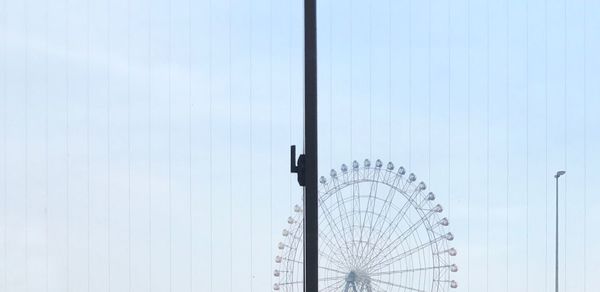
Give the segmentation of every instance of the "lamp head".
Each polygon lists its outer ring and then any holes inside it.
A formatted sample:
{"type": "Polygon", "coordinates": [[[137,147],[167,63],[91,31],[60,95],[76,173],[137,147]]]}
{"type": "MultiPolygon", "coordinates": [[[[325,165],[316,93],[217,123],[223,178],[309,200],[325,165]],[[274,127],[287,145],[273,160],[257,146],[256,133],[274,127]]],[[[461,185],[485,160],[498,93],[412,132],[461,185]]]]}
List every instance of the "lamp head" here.
{"type": "Polygon", "coordinates": [[[555,176],[555,178],[558,178],[566,173],[566,171],[562,170],[560,171],[558,171],[555,176]]]}

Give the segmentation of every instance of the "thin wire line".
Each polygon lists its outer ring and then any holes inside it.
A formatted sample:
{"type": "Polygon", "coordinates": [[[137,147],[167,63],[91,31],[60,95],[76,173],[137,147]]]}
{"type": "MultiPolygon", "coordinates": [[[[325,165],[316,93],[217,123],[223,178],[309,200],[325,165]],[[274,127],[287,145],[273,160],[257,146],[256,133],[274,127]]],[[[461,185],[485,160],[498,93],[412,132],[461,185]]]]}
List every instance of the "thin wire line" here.
{"type": "MultiPolygon", "coordinates": [[[[90,111],[90,43],[91,36],[90,13],[90,1],[86,0],[86,31],[87,29],[86,40],[86,129],[86,153],[87,175],[86,179],[87,183],[87,257],[87,291],[91,291],[91,186],[90,181],[91,177],[90,172],[91,172],[90,161],[90,126],[91,122],[90,111]]],[[[47,125],[48,121],[46,119],[46,129],[47,125]]],[[[46,103],[46,111],[48,109],[46,103]]]]}
{"type": "Polygon", "coordinates": [[[409,0],[408,19],[408,48],[409,52],[408,77],[408,108],[409,112],[408,125],[408,167],[411,171],[412,163],[412,0],[409,0]]]}
{"type": "Polygon", "coordinates": [[[470,0],[467,0],[467,69],[467,175],[468,179],[467,186],[467,263],[468,267],[467,272],[467,291],[470,291],[470,277],[471,273],[470,266],[470,219],[471,216],[470,211],[470,196],[471,188],[470,181],[471,175],[470,171],[471,167],[470,155],[471,127],[471,121],[470,112],[471,106],[470,71],[471,60],[470,55],[470,41],[471,37],[470,32],[470,0]]]}
{"type": "Polygon", "coordinates": [[[526,233],[525,242],[525,254],[526,267],[525,271],[526,279],[526,290],[529,291],[529,89],[530,91],[529,82],[529,2],[526,0],[525,25],[526,42],[525,47],[525,85],[526,87],[525,92],[526,96],[525,103],[525,129],[526,135],[525,141],[526,147],[525,151],[526,157],[525,161],[526,165],[525,171],[526,191],[526,216],[525,229],[526,233]]]}
{"type": "Polygon", "coordinates": [[[168,43],[167,41],[168,48],[168,119],[168,200],[169,216],[168,220],[169,228],[169,291],[173,291],[173,237],[172,214],[172,1],[168,0],[168,43]]]}
{"type": "MultiPolygon", "coordinates": [[[[293,130],[292,123],[292,61],[292,40],[293,28],[292,30],[293,18],[292,13],[293,9],[292,6],[293,0],[288,3],[288,64],[288,86],[289,90],[288,94],[289,102],[288,114],[289,124],[289,145],[292,145],[293,130]]],[[[289,210],[292,210],[293,199],[292,198],[293,191],[292,190],[293,181],[293,177],[289,175],[289,210]]]]}
{"type": "Polygon", "coordinates": [[[586,292],[587,290],[587,232],[586,234],[587,228],[587,78],[587,63],[586,65],[587,57],[587,1],[583,0],[583,22],[584,26],[583,31],[583,100],[583,148],[583,271],[583,291],[586,292]]]}
{"type": "Polygon", "coordinates": [[[147,101],[148,105],[147,109],[148,121],[147,119],[148,127],[148,165],[147,174],[148,178],[147,182],[148,192],[148,288],[150,292],[152,292],[152,218],[152,179],[151,175],[152,163],[152,116],[151,112],[152,106],[152,43],[152,7],[151,3],[148,3],[148,33],[147,37],[148,45],[147,49],[148,57],[147,88],[148,92],[147,101]]]}
{"type": "Polygon", "coordinates": [[[127,152],[128,150],[127,161],[128,175],[127,179],[128,191],[127,195],[128,201],[128,291],[131,291],[132,258],[131,229],[132,220],[131,209],[132,204],[131,203],[131,93],[131,80],[130,52],[131,14],[131,0],[127,0],[127,40],[126,44],[127,48],[127,119],[127,152]]]}
{"type": "Polygon", "coordinates": [[[448,0],[447,5],[448,3],[448,21],[447,25],[448,31],[447,37],[448,49],[448,119],[447,123],[448,127],[448,167],[447,171],[448,175],[448,184],[447,188],[448,194],[448,218],[451,218],[451,195],[451,161],[452,163],[451,154],[451,101],[452,103],[451,94],[451,83],[452,73],[451,69],[452,65],[451,60],[452,60],[451,39],[452,28],[451,23],[452,23],[451,12],[451,8],[452,6],[450,2],[452,0],[448,0]]]}
{"type": "Polygon", "coordinates": [[[213,144],[212,122],[213,112],[212,79],[212,58],[213,54],[212,45],[212,19],[213,15],[212,6],[212,0],[208,0],[209,22],[209,60],[208,64],[209,78],[209,167],[209,214],[210,236],[209,248],[210,252],[209,259],[210,257],[210,291],[213,291],[213,278],[214,274],[213,257],[213,234],[214,230],[213,221],[213,151],[212,143],[213,144]]]}
{"type": "Polygon", "coordinates": [[[486,37],[486,50],[487,54],[486,59],[486,79],[486,122],[487,126],[486,139],[486,291],[489,291],[489,263],[490,259],[489,252],[490,224],[490,188],[489,184],[490,180],[490,16],[490,0],[486,1],[486,9],[487,17],[486,28],[487,32],[486,37]]]}
{"type": "MultiPolygon", "coordinates": [[[[270,226],[269,228],[270,242],[273,242],[273,154],[273,98],[273,52],[273,1],[271,0],[269,2],[269,49],[269,211],[269,221],[270,226]]],[[[270,272],[274,271],[273,270],[273,261],[270,261],[270,272]]],[[[271,256],[272,258],[272,251],[271,256]]]]}
{"type": "Polygon", "coordinates": [[[350,43],[349,47],[350,51],[350,91],[350,113],[349,117],[350,131],[350,152],[351,160],[353,157],[353,117],[353,38],[353,29],[354,31],[353,24],[353,4],[354,0],[349,0],[350,12],[349,19],[350,25],[349,23],[350,29],[350,43]]]}
{"type": "Polygon", "coordinates": [[[434,184],[431,175],[431,148],[432,150],[431,143],[432,138],[431,131],[431,127],[432,121],[431,116],[431,29],[432,25],[431,20],[431,0],[428,0],[428,60],[428,98],[427,96],[428,104],[428,163],[428,179],[430,184],[434,184]]]}
{"type": "MultiPolygon", "coordinates": [[[[45,159],[44,163],[45,175],[45,208],[46,212],[44,212],[45,222],[45,277],[45,292],[49,291],[49,218],[48,214],[49,204],[49,161],[48,163],[49,155],[48,156],[49,148],[49,88],[49,71],[49,54],[48,50],[49,44],[48,25],[49,27],[48,6],[48,0],[46,0],[45,3],[44,24],[45,22],[44,31],[45,38],[44,41],[45,50],[44,59],[44,69],[45,73],[44,86],[44,95],[45,116],[44,143],[45,147],[44,151],[45,159]]],[[[6,14],[6,10],[4,10],[6,14]]]]}
{"type": "Polygon", "coordinates": [[[548,141],[549,127],[548,123],[549,117],[548,112],[548,28],[548,13],[547,0],[545,0],[544,3],[544,67],[544,87],[545,109],[545,178],[545,206],[546,210],[545,223],[546,236],[545,247],[545,274],[544,272],[545,279],[544,283],[545,291],[547,291],[548,287],[548,226],[549,228],[548,219],[548,202],[549,204],[548,195],[548,176],[549,172],[548,165],[548,141]]]}
{"type": "Polygon", "coordinates": [[[69,92],[70,87],[69,78],[69,57],[70,59],[69,50],[69,0],[65,0],[65,86],[66,90],[65,94],[66,102],[66,133],[65,137],[66,159],[66,174],[65,178],[66,188],[65,194],[66,194],[66,247],[67,250],[66,255],[66,290],[70,292],[70,224],[69,220],[70,206],[70,194],[69,190],[70,180],[70,171],[69,158],[70,154],[69,141],[69,101],[70,97],[69,92]]]}
{"type": "MultiPolygon", "coordinates": [[[[3,53],[2,56],[2,80],[3,104],[2,108],[3,110],[2,121],[3,129],[2,133],[3,139],[3,164],[2,168],[3,182],[3,191],[4,195],[3,200],[3,213],[2,213],[4,225],[3,234],[3,278],[4,290],[8,292],[8,276],[7,261],[8,257],[7,238],[8,240],[7,232],[8,228],[7,219],[7,212],[8,194],[6,166],[7,152],[6,147],[7,149],[7,107],[6,70],[6,61],[7,49],[6,42],[2,42],[3,53]]],[[[3,39],[6,39],[7,9],[6,0],[4,0],[2,4],[2,10],[4,13],[2,19],[2,33],[3,39]]]]}
{"type": "Polygon", "coordinates": [[[25,182],[24,187],[25,208],[24,212],[25,222],[25,272],[25,289],[29,290],[29,217],[28,219],[29,213],[28,207],[29,203],[29,150],[29,129],[28,131],[29,123],[29,49],[29,25],[28,0],[23,1],[24,7],[25,37],[25,50],[24,79],[25,86],[24,90],[25,114],[25,120],[24,139],[25,145],[24,149],[25,153],[25,161],[24,165],[25,173],[24,178],[25,182]]]}
{"type": "Polygon", "coordinates": [[[333,166],[333,119],[333,75],[332,70],[333,72],[333,59],[332,48],[333,44],[332,40],[333,22],[333,12],[332,14],[333,7],[333,3],[332,5],[333,0],[330,0],[328,9],[329,15],[329,27],[328,25],[329,32],[328,36],[329,40],[329,46],[328,50],[329,58],[329,115],[329,142],[330,140],[329,149],[329,158],[330,166],[333,166]]]}
{"type": "Polygon", "coordinates": [[[192,105],[193,107],[192,98],[192,26],[192,0],[188,0],[187,6],[188,12],[188,85],[188,149],[189,163],[188,168],[189,182],[189,191],[188,195],[189,205],[188,215],[189,221],[189,237],[190,241],[189,252],[189,277],[190,275],[189,284],[190,291],[194,291],[193,286],[193,248],[194,244],[193,237],[193,231],[194,227],[193,220],[193,210],[192,187],[192,114],[192,105]]]}
{"type": "Polygon", "coordinates": [[[253,43],[253,0],[249,0],[249,55],[250,57],[249,68],[249,125],[250,123],[249,132],[250,143],[249,148],[250,153],[249,157],[250,179],[249,183],[250,199],[250,214],[249,218],[250,232],[250,291],[253,292],[254,274],[254,252],[253,254],[254,246],[253,221],[253,206],[254,202],[253,181],[253,168],[254,164],[253,137],[253,96],[254,92],[253,88],[253,51],[252,47],[253,43]]]}
{"type": "Polygon", "coordinates": [[[467,267],[467,291],[470,291],[471,287],[471,223],[471,151],[471,1],[467,0],[467,267]]]}
{"type": "Polygon", "coordinates": [[[393,161],[392,152],[392,4],[392,0],[388,0],[388,116],[389,120],[388,131],[388,140],[389,144],[388,147],[388,151],[389,161],[393,161]]]}
{"type": "Polygon", "coordinates": [[[509,147],[510,143],[510,96],[509,91],[510,81],[509,77],[510,61],[509,38],[510,38],[510,0],[506,0],[506,13],[505,17],[506,27],[506,43],[505,47],[506,53],[506,77],[506,106],[506,157],[506,226],[506,291],[509,292],[509,264],[510,260],[509,239],[509,230],[510,225],[509,218],[510,184],[509,180],[510,176],[509,165],[510,167],[510,151],[509,147]]]}
{"type": "Polygon", "coordinates": [[[369,47],[368,45],[369,51],[368,55],[369,73],[369,155],[370,159],[373,159],[372,151],[373,145],[373,129],[372,122],[373,124],[372,117],[372,1],[368,1],[369,5],[369,18],[368,29],[369,47]]]}
{"type": "Polygon", "coordinates": [[[111,292],[111,227],[110,229],[111,221],[111,168],[112,164],[111,153],[111,123],[110,125],[111,117],[111,100],[110,96],[111,84],[110,80],[111,72],[111,36],[110,32],[111,28],[110,26],[111,22],[111,8],[110,1],[106,1],[107,9],[107,73],[106,71],[107,87],[106,97],[107,99],[107,109],[106,113],[107,123],[107,259],[108,257],[107,264],[108,274],[107,279],[108,291],[111,292]]]}
{"type": "MultiPolygon", "coordinates": [[[[3,139],[3,169],[2,173],[3,177],[3,191],[4,195],[3,202],[3,213],[2,213],[4,225],[3,234],[3,276],[4,290],[8,292],[8,271],[7,267],[8,251],[7,243],[8,239],[7,233],[8,227],[7,219],[8,189],[6,166],[7,152],[7,102],[8,96],[7,98],[6,65],[7,46],[6,42],[2,42],[3,53],[2,58],[2,77],[3,107],[2,105],[3,113],[2,119],[3,121],[3,129],[2,133],[3,139]]],[[[6,0],[4,0],[2,4],[3,11],[4,13],[2,19],[2,33],[3,39],[6,39],[7,13],[7,7],[6,0]]]]}
{"type": "MultiPolygon", "coordinates": [[[[564,0],[564,44],[565,48],[564,53],[564,62],[565,66],[564,75],[564,102],[563,106],[564,114],[564,159],[565,169],[567,169],[567,141],[568,135],[567,128],[568,124],[567,115],[567,94],[568,90],[567,85],[567,53],[568,49],[567,42],[568,38],[567,29],[568,24],[567,23],[568,19],[567,14],[567,0],[564,0]]],[[[567,288],[567,259],[567,245],[568,241],[567,230],[567,206],[566,193],[568,189],[567,185],[568,177],[565,176],[564,184],[565,186],[564,214],[564,235],[565,241],[563,245],[564,251],[563,271],[564,277],[564,290],[568,289],[567,288]]]]}
{"type": "Polygon", "coordinates": [[[228,78],[229,85],[228,90],[229,90],[228,94],[229,104],[228,103],[229,125],[229,143],[228,147],[229,161],[229,206],[230,228],[229,232],[230,250],[229,256],[230,272],[230,291],[233,291],[233,230],[234,226],[233,221],[233,203],[232,170],[233,172],[232,163],[232,88],[232,73],[231,75],[232,67],[232,40],[231,36],[232,30],[232,13],[231,0],[228,1],[229,10],[228,27],[228,78]]]}

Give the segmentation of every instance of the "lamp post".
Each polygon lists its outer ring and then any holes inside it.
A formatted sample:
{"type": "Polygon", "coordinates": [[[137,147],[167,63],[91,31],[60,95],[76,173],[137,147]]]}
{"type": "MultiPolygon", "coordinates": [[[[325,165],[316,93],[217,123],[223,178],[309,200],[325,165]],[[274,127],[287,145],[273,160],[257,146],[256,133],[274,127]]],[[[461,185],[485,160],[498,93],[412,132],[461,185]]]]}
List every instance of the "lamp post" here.
{"type": "Polygon", "coordinates": [[[304,187],[303,247],[304,261],[304,292],[318,292],[318,188],[318,172],[317,97],[317,33],[316,0],[304,0],[304,153],[296,160],[295,144],[291,146],[291,173],[297,173],[299,185],[304,187]]]}
{"type": "Polygon", "coordinates": [[[558,195],[559,187],[559,178],[567,172],[563,170],[561,170],[556,173],[554,177],[556,180],[556,210],[555,221],[556,219],[555,228],[555,249],[556,247],[555,254],[555,292],[559,291],[558,285],[559,281],[558,269],[559,265],[558,257],[559,259],[559,213],[558,209],[559,203],[559,193],[558,195]]]}
{"type": "Polygon", "coordinates": [[[304,198],[304,292],[318,292],[318,196],[318,169],[317,100],[317,11],[316,0],[304,0],[304,44],[305,48],[304,57],[305,64],[304,73],[305,90],[304,125],[304,177],[305,181],[304,198]]]}

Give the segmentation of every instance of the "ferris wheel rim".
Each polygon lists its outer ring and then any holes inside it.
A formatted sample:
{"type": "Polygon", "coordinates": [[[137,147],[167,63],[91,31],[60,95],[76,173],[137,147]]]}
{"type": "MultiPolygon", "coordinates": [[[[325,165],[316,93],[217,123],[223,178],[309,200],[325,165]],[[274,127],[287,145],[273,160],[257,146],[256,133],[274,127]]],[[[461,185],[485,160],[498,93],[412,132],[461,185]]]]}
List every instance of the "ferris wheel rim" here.
{"type": "MultiPolygon", "coordinates": [[[[331,169],[329,181],[324,177],[320,178],[319,199],[320,214],[327,204],[331,198],[340,195],[341,190],[351,187],[353,192],[352,200],[358,199],[359,203],[367,197],[367,211],[359,210],[359,217],[364,214],[364,221],[360,224],[361,228],[365,227],[367,215],[371,212],[368,240],[364,241],[361,229],[359,244],[362,249],[361,261],[365,261],[364,254],[366,248],[369,254],[376,250],[379,239],[374,243],[370,242],[373,231],[382,235],[388,231],[377,230],[372,226],[375,215],[374,211],[379,200],[385,203],[376,218],[375,224],[382,220],[381,227],[393,225],[385,222],[396,222],[394,232],[402,220],[407,220],[407,225],[413,227],[403,215],[401,219],[389,221],[388,214],[382,217],[381,213],[387,204],[393,205],[395,196],[389,202],[376,195],[379,187],[386,187],[404,201],[401,211],[407,205],[410,211],[419,214],[415,219],[419,232],[413,235],[414,230],[409,229],[408,235],[417,236],[413,243],[404,247],[404,238],[398,243],[393,240],[390,244],[391,251],[398,253],[398,246],[403,246],[402,251],[407,258],[407,263],[395,262],[402,257],[402,253],[390,258],[384,258],[371,269],[366,269],[379,254],[358,265],[349,266],[347,258],[340,261],[340,257],[345,256],[342,246],[338,243],[337,250],[330,245],[325,251],[332,254],[325,254],[320,250],[321,261],[332,266],[318,265],[322,275],[319,281],[328,284],[319,291],[333,291],[345,285],[359,286],[370,291],[378,291],[377,287],[394,287],[398,289],[411,290],[409,286],[401,285],[405,282],[418,283],[418,288],[413,291],[445,291],[449,288],[457,288],[456,282],[450,279],[450,273],[458,271],[456,265],[450,262],[449,257],[456,255],[455,249],[447,247],[453,236],[450,232],[446,233],[444,227],[449,225],[446,217],[439,219],[438,215],[443,209],[439,204],[432,207],[431,201],[435,199],[434,193],[422,194],[426,187],[424,182],[416,183],[416,177],[413,173],[407,174],[402,166],[396,172],[390,161],[385,168],[379,159],[373,167],[367,158],[362,167],[358,165],[357,161],[353,161],[351,170],[343,163],[339,176],[336,169],[331,169]],[[359,192],[355,198],[354,193],[361,184],[371,184],[368,196],[359,192]],[[421,249],[428,249],[428,260],[421,249]],[[395,270],[385,270],[392,264],[395,270]],[[411,280],[402,274],[412,274],[411,280]],[[408,252],[419,252],[417,257],[408,252]],[[351,277],[354,282],[349,281],[351,277]]],[[[284,234],[291,243],[280,243],[283,257],[277,258],[281,270],[275,270],[277,280],[273,290],[295,291],[294,286],[300,287],[302,282],[298,274],[301,274],[302,252],[300,245],[302,237],[302,224],[301,207],[295,207],[296,219],[288,218],[289,227],[296,226],[293,231],[284,230],[284,234]]],[[[339,197],[335,198],[338,204],[333,210],[338,212],[339,218],[332,217],[336,220],[343,220],[341,206],[346,207],[348,197],[344,198],[342,193],[342,200],[340,205],[339,197]]],[[[332,231],[331,237],[335,237],[337,232],[345,235],[346,229],[336,226],[334,232],[328,221],[328,231],[332,231]]],[[[319,250],[326,240],[332,241],[321,229],[319,233],[320,243],[319,250]]],[[[348,244],[347,237],[334,239],[348,244]]],[[[357,227],[353,224],[349,226],[354,236],[352,228],[357,227]]],[[[349,243],[356,245],[354,239],[349,243]]],[[[387,212],[393,207],[387,207],[387,212]]]]}

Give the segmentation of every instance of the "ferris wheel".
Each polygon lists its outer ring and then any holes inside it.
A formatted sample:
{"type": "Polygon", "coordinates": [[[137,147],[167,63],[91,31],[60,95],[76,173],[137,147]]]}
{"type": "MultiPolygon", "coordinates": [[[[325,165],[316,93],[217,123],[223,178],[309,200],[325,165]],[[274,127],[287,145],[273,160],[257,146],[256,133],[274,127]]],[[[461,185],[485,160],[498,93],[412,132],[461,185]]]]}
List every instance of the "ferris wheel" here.
{"type": "MultiPolygon", "coordinates": [[[[443,207],[435,202],[435,194],[426,191],[426,183],[418,181],[413,173],[407,174],[403,166],[395,170],[392,161],[385,166],[378,159],[373,167],[367,158],[361,166],[354,160],[350,170],[345,164],[341,164],[340,173],[332,168],[329,179],[321,176],[319,194],[319,291],[362,292],[373,292],[414,291],[418,292],[445,291],[458,286],[450,274],[459,270],[450,259],[458,253],[449,244],[454,238],[453,234],[446,231],[449,221],[441,215],[443,207]]],[[[288,227],[282,231],[283,239],[277,246],[279,253],[275,259],[277,267],[273,272],[275,280],[272,288],[276,291],[303,291],[303,221],[302,208],[296,204],[293,215],[287,219],[288,227]]]]}

